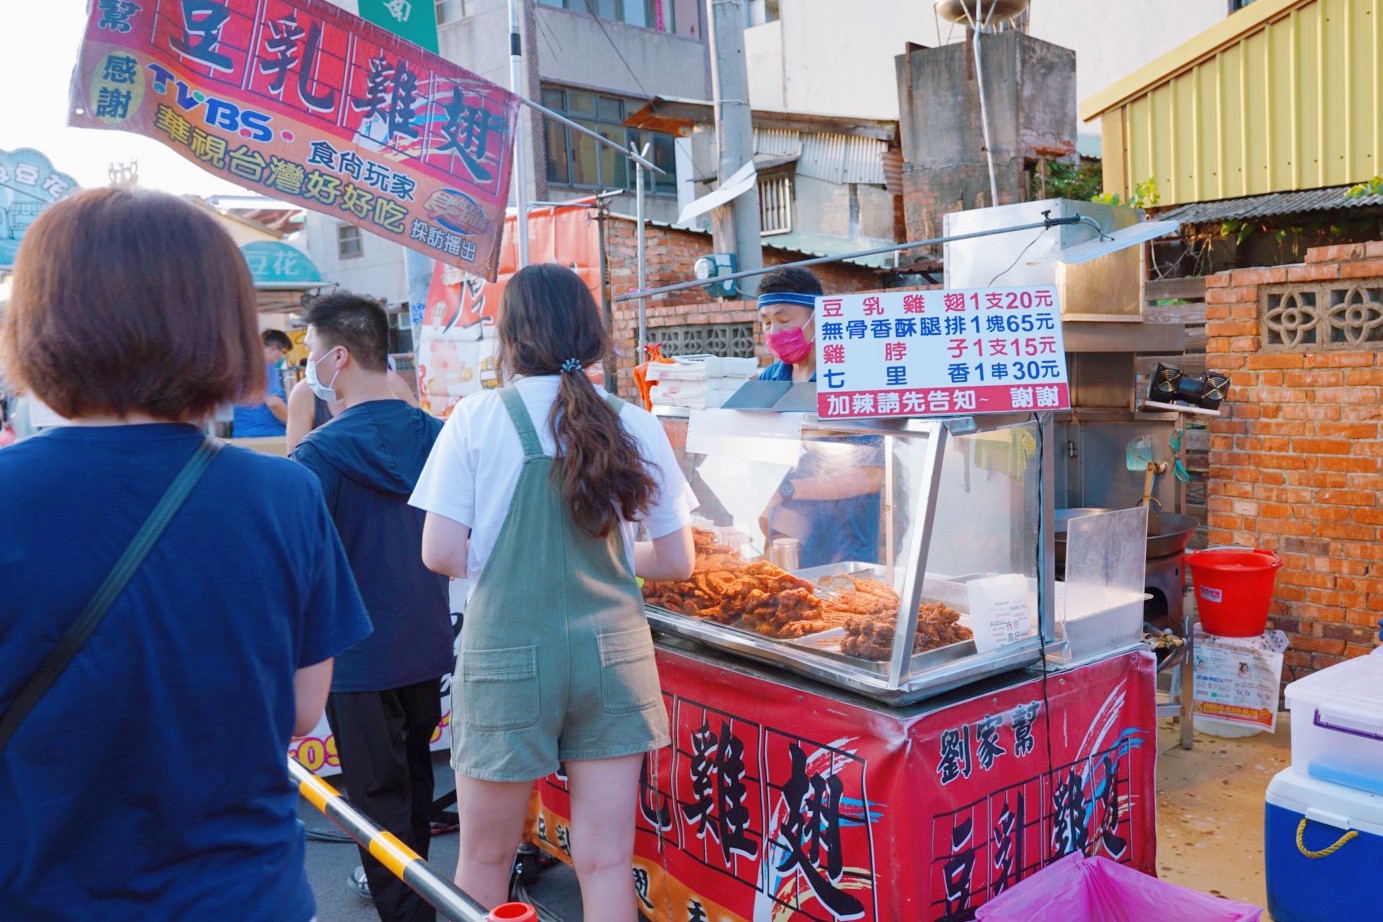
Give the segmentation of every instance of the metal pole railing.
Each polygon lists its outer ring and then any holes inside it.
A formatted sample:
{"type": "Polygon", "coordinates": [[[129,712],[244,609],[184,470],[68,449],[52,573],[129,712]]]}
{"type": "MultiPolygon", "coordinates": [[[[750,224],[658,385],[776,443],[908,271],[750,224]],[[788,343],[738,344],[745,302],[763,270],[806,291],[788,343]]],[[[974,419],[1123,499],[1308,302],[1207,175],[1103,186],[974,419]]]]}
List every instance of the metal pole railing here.
{"type": "MultiPolygon", "coordinates": [[[[716,282],[749,277],[788,267],[802,267],[900,251],[910,249],[1006,233],[1076,224],[1088,224],[1105,234],[1097,221],[1089,215],[1073,215],[1068,217],[1048,218],[1042,221],[912,241],[848,253],[807,259],[760,268],[745,270],[715,277],[716,282]]],[[[617,303],[708,285],[708,281],[700,279],[616,295],[612,300],[617,303]]]]}
{"type": "Polygon", "coordinates": [[[290,775],[297,784],[301,795],[438,911],[453,922],[537,922],[536,911],[526,903],[508,902],[488,911],[448,880],[435,872],[426,861],[391,833],[381,829],[347,803],[335,789],[291,757],[287,759],[290,775]]]}

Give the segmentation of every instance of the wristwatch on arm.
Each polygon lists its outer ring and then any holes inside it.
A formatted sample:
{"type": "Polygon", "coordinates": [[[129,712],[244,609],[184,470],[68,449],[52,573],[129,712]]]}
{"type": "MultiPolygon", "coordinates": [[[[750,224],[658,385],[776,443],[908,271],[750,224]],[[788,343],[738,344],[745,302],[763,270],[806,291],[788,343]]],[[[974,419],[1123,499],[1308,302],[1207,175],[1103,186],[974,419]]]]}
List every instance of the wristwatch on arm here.
{"type": "Polygon", "coordinates": [[[784,478],[780,483],[778,487],[778,493],[783,500],[788,500],[792,499],[795,493],[795,489],[794,482],[788,478],[784,478]]]}

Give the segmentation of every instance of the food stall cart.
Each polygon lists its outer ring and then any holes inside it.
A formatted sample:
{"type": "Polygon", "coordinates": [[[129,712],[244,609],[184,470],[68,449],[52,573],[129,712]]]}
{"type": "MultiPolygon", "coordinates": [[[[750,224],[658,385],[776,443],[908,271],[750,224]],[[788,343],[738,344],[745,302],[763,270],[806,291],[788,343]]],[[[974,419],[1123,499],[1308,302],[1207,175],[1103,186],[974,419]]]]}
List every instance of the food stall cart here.
{"type": "MultiPolygon", "coordinates": [[[[1074,850],[1102,854],[1151,873],[1154,866],[1154,659],[1141,649],[1141,569],[1130,590],[1059,618],[1052,562],[1052,414],[1030,412],[923,419],[824,420],[809,414],[667,409],[659,413],[699,500],[696,573],[686,582],[644,584],[674,744],[646,759],[633,872],[645,915],[656,920],[956,920],[974,918],[974,908],[1051,861],[1074,850]],[[773,542],[764,535],[824,520],[783,494],[790,473],[877,469],[876,488],[841,507],[868,518],[878,540],[866,559],[791,560],[816,541],[808,534],[773,542]]],[[[561,774],[540,780],[539,845],[570,860],[569,804],[561,774]]],[[[1113,542],[1111,535],[1074,522],[1069,543],[1113,542]]],[[[1141,564],[1142,519],[1138,519],[1134,555],[1141,564]]]]}

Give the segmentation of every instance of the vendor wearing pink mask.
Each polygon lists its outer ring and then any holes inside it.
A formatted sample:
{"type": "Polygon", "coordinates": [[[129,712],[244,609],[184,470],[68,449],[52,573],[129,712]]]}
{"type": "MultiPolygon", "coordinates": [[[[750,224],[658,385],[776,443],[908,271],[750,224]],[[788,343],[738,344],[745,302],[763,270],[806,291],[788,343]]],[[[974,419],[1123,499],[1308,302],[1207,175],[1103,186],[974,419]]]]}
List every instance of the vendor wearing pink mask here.
{"type": "Polygon", "coordinates": [[[758,311],[766,343],[778,359],[760,373],[759,380],[802,382],[816,381],[816,368],[814,315],[815,299],[823,294],[822,285],[811,271],[796,266],[772,270],[764,276],[759,286],[758,311]]]}
{"type": "MultiPolygon", "coordinates": [[[[841,561],[877,562],[880,558],[880,519],[883,464],[881,440],[874,436],[817,436],[805,436],[798,465],[784,477],[760,517],[760,527],[769,543],[782,536],[800,540],[800,567],[813,567],[841,561]]],[[[801,267],[785,267],[766,274],[759,285],[758,308],[766,343],[779,359],[761,372],[758,379],[798,383],[816,381],[814,310],[816,298],[824,292],[815,274],[801,267]]]]}

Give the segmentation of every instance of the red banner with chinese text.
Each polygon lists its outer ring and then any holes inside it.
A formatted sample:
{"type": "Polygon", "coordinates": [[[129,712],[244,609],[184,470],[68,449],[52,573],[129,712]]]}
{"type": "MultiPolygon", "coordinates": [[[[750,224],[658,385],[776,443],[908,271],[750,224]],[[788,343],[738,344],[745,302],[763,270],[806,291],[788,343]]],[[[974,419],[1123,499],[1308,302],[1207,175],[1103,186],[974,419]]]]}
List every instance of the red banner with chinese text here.
{"type": "MultiPolygon", "coordinates": [[[[1125,654],[1049,677],[1029,679],[964,699],[891,711],[785,684],[729,664],[660,648],[657,658],[675,743],[647,758],[641,786],[634,877],[644,915],[660,922],[832,922],[843,920],[946,922],[973,919],[977,907],[1072,850],[1103,855],[1151,874],[1155,865],[1155,660],[1145,652],[1125,654]]],[[[564,776],[540,780],[539,845],[570,861],[569,801],[564,776]]]]}
{"type": "Polygon", "coordinates": [[[322,0],[125,0],[119,4],[92,3],[83,45],[71,84],[69,125],[130,131],[158,140],[199,166],[241,186],[333,216],[486,278],[494,278],[509,186],[513,132],[519,99],[504,89],[322,0]]]}

